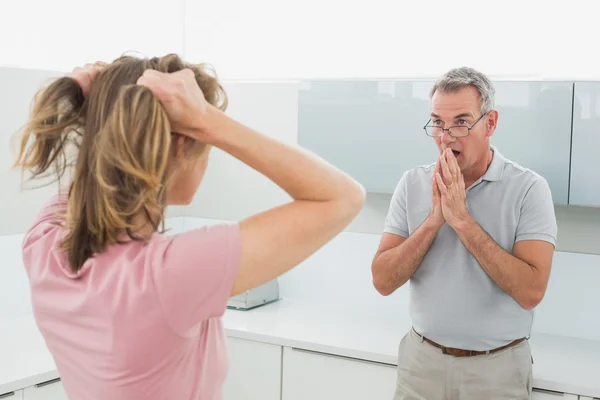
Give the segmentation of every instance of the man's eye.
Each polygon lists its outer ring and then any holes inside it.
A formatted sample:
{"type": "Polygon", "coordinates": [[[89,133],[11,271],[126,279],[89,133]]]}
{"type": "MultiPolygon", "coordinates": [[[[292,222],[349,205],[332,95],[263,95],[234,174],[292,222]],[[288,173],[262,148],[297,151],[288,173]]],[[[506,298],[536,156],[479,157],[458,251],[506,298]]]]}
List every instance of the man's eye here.
{"type": "Polygon", "coordinates": [[[458,120],[459,124],[462,125],[466,125],[467,123],[467,121],[463,119],[458,120]]]}

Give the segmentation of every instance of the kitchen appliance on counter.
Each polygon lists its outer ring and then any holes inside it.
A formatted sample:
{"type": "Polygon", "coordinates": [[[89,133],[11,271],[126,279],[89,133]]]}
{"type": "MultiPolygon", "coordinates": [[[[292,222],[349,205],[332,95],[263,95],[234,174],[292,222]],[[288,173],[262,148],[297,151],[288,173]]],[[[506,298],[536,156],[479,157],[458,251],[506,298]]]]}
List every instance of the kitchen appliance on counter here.
{"type": "Polygon", "coordinates": [[[230,298],[227,303],[227,308],[238,310],[248,310],[280,300],[279,299],[279,289],[278,280],[275,279],[262,285],[230,298]]]}

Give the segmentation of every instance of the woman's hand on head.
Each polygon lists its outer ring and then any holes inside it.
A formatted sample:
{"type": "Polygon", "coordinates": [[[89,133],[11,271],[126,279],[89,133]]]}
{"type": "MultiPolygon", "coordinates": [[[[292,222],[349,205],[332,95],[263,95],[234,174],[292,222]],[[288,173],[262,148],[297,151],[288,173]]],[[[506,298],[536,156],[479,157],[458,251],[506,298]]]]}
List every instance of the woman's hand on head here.
{"type": "Polygon", "coordinates": [[[76,67],[71,73],[70,77],[76,81],[81,88],[83,92],[84,97],[88,95],[91,85],[94,79],[107,67],[106,63],[99,61],[95,63],[91,64],[86,64],[82,67],[76,67]]]}
{"type": "Polygon", "coordinates": [[[196,80],[194,73],[190,69],[185,69],[172,73],[163,73],[155,70],[149,69],[138,79],[137,84],[149,88],[162,104],[166,111],[170,121],[173,132],[179,133],[208,144],[211,144],[209,132],[207,115],[212,107],[207,102],[196,80]]]}

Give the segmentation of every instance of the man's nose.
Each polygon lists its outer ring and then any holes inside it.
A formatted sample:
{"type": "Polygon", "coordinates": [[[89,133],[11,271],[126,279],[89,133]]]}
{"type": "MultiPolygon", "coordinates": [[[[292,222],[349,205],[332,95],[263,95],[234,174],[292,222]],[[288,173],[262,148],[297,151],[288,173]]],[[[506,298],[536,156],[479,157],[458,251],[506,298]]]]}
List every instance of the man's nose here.
{"type": "Polygon", "coordinates": [[[454,141],[454,137],[453,137],[450,135],[448,130],[444,129],[442,132],[441,138],[441,142],[446,144],[454,141]]]}

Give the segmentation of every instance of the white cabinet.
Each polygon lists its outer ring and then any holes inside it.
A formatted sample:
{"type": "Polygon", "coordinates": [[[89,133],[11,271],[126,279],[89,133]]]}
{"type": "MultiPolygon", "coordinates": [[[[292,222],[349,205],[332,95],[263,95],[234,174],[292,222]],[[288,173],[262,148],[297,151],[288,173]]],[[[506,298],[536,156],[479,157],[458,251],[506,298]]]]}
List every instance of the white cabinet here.
{"type": "Polygon", "coordinates": [[[23,391],[21,390],[17,390],[19,391],[16,391],[5,393],[0,394],[0,400],[23,400],[23,391]]]}
{"type": "Polygon", "coordinates": [[[230,366],[228,376],[224,385],[224,400],[237,400],[241,399],[252,400],[280,400],[281,392],[281,368],[282,350],[280,346],[229,337],[228,342],[230,366]]]}
{"type": "Polygon", "coordinates": [[[59,378],[52,380],[35,385],[24,389],[24,393],[23,400],[69,400],[64,390],[63,385],[59,378]]]}
{"type": "Polygon", "coordinates": [[[325,354],[290,348],[284,348],[283,367],[283,383],[282,400],[330,400],[334,399],[355,400],[389,400],[393,398],[396,385],[396,367],[388,365],[325,354]]]}
{"type": "Polygon", "coordinates": [[[568,204],[584,206],[600,206],[600,187],[597,183],[597,177],[600,172],[600,164],[598,163],[597,150],[600,145],[600,95],[600,82],[575,82],[574,86],[575,90],[574,97],[572,131],[570,183],[570,200],[568,204]]]}
{"type": "MultiPolygon", "coordinates": [[[[433,81],[321,81],[305,82],[299,92],[298,103],[298,143],[319,155],[351,175],[366,187],[367,192],[393,193],[403,172],[416,166],[434,162],[438,154],[434,141],[424,131],[430,112],[428,98],[433,81]]],[[[501,154],[515,162],[540,174],[548,181],[555,205],[568,203],[573,85],[567,82],[534,82],[496,82],[496,103],[500,116],[499,126],[491,141],[501,154]]],[[[596,127],[597,123],[585,125],[596,127]]],[[[596,140],[600,135],[594,133],[596,140]]],[[[598,147],[588,146],[592,150],[598,147]]]]}
{"type": "Polygon", "coordinates": [[[531,400],[578,400],[578,396],[576,395],[558,392],[549,391],[541,389],[533,388],[533,391],[531,400]]]}

